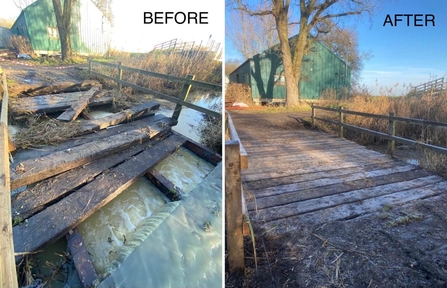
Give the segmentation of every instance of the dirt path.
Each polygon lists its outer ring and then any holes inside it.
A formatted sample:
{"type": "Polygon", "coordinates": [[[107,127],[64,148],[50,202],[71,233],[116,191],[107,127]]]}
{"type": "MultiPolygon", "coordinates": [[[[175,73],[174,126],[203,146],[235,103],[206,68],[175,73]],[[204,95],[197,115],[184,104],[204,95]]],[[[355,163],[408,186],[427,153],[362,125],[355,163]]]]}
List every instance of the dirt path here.
{"type": "MultiPolygon", "coordinates": [[[[438,196],[421,200],[402,206],[383,206],[381,210],[352,219],[318,224],[300,223],[295,231],[283,233],[272,231],[263,231],[255,225],[257,270],[255,266],[254,253],[250,239],[245,239],[246,275],[226,275],[226,287],[447,287],[447,212],[447,194],[438,196]]],[[[260,139],[272,130],[283,130],[306,129],[303,125],[289,116],[308,116],[309,113],[259,114],[239,112],[231,112],[233,120],[242,139],[260,139]]]]}

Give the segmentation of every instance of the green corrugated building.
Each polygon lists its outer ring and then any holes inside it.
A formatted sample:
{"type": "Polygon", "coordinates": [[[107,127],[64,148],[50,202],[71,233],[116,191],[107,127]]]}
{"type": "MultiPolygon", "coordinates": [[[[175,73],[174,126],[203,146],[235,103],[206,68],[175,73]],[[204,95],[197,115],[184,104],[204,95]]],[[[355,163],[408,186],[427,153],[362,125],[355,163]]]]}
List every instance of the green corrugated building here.
{"type": "MultiPolygon", "coordinates": [[[[304,58],[301,75],[300,90],[300,95],[301,99],[310,99],[315,100],[319,99],[323,93],[335,95],[339,98],[349,94],[351,83],[351,70],[344,60],[336,55],[325,45],[315,40],[309,52],[304,58]]],[[[286,96],[286,90],[284,72],[278,44],[260,53],[247,60],[229,75],[230,82],[248,84],[251,89],[252,96],[254,103],[285,102],[286,96]]]]}
{"type": "MultiPolygon", "coordinates": [[[[73,52],[82,55],[103,55],[109,50],[111,34],[111,25],[100,10],[89,0],[74,1],[75,5],[72,11],[71,42],[73,52]]],[[[12,34],[23,36],[29,39],[33,49],[36,54],[47,55],[61,54],[60,42],[52,0],[38,0],[23,10],[11,28],[12,34]]]]}

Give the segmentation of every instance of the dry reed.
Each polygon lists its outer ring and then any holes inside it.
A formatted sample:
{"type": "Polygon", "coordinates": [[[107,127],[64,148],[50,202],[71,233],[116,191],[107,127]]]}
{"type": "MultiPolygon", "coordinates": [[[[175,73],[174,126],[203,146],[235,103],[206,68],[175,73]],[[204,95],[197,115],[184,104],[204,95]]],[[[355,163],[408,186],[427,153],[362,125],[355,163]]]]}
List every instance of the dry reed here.
{"type": "Polygon", "coordinates": [[[80,122],[63,122],[43,116],[43,119],[36,118],[32,118],[28,127],[21,130],[14,136],[14,143],[18,148],[25,149],[31,147],[39,147],[59,144],[77,135],[82,131],[80,122]]]}

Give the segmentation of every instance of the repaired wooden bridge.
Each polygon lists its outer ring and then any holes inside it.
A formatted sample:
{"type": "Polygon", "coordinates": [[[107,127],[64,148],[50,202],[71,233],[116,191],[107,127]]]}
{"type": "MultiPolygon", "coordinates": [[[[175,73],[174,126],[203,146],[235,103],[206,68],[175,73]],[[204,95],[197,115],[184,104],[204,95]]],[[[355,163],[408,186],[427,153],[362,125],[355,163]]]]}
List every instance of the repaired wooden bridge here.
{"type": "Polygon", "coordinates": [[[257,114],[247,114],[232,112],[233,121],[249,158],[248,168],[241,171],[245,197],[250,219],[254,226],[270,233],[293,231],[302,223],[321,224],[331,221],[352,219],[381,209],[386,205],[402,205],[416,200],[437,196],[447,191],[447,181],[443,178],[414,165],[409,164],[378,152],[370,150],[353,142],[321,132],[301,128],[297,125],[291,129],[279,129],[257,114]],[[250,129],[250,123],[258,123],[258,128],[250,129]],[[264,125],[260,134],[259,125],[264,125]]]}

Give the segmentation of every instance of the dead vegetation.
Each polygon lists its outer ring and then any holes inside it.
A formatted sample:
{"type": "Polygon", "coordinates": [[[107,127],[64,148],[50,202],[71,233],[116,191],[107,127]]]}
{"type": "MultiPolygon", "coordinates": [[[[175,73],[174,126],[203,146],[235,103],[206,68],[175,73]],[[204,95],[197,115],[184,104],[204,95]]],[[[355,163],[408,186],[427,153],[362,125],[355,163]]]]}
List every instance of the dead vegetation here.
{"type": "MultiPolygon", "coordinates": [[[[441,122],[447,122],[447,94],[437,96],[433,96],[428,94],[421,97],[397,97],[379,96],[375,97],[367,95],[353,96],[352,98],[345,100],[323,102],[318,105],[333,107],[340,107],[350,110],[382,115],[389,115],[390,112],[394,112],[395,116],[441,122]]],[[[405,138],[424,143],[442,147],[447,147],[447,131],[443,127],[425,126],[400,122],[396,122],[396,136],[405,138]]],[[[354,115],[345,114],[344,123],[384,133],[388,133],[388,120],[377,119],[354,115]]],[[[421,149],[419,162],[426,169],[440,173],[445,176],[447,172],[446,156],[433,152],[421,149]]],[[[353,131],[345,128],[344,132],[346,138],[363,145],[387,145],[387,140],[363,133],[353,131]]],[[[317,121],[318,128],[327,132],[338,133],[338,126],[317,121]]],[[[332,119],[338,121],[336,113],[325,112],[317,110],[318,117],[323,114],[332,119]]]]}
{"type": "Polygon", "coordinates": [[[22,149],[46,146],[59,144],[71,138],[75,135],[77,135],[82,131],[80,122],[64,122],[45,116],[36,117],[28,118],[27,127],[19,131],[14,138],[14,143],[17,147],[22,149]]]}

